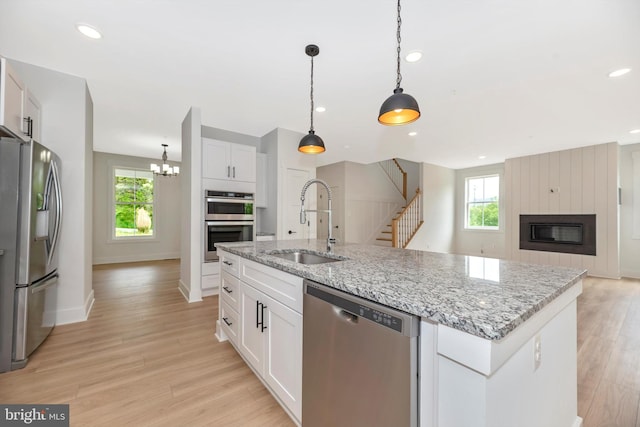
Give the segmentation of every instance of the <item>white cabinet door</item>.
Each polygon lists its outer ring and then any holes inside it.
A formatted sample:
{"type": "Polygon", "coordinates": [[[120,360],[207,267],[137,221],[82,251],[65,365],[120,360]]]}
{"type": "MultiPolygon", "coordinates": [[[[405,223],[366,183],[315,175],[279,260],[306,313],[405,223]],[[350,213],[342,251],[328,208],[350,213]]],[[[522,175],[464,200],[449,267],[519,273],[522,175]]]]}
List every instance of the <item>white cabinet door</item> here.
{"type": "Polygon", "coordinates": [[[23,120],[23,127],[24,125],[23,133],[32,139],[38,142],[41,142],[41,107],[39,102],[31,92],[27,88],[25,96],[24,110],[24,117],[29,120],[23,120]]]}
{"type": "Polygon", "coordinates": [[[235,144],[211,139],[203,138],[203,178],[238,181],[256,182],[256,147],[240,144],[235,144]]]}
{"type": "Polygon", "coordinates": [[[241,291],[240,300],[241,310],[240,315],[241,319],[240,326],[241,330],[240,337],[240,351],[245,358],[253,367],[261,376],[263,371],[265,337],[262,325],[260,319],[264,320],[264,312],[267,310],[262,308],[266,301],[265,295],[248,285],[241,283],[241,291]]]}
{"type": "Polygon", "coordinates": [[[226,142],[208,139],[203,139],[203,178],[222,179],[231,179],[231,144],[226,142]]]}
{"type": "Polygon", "coordinates": [[[26,141],[30,138],[22,131],[25,130],[23,118],[24,114],[25,87],[22,81],[12,68],[7,63],[6,58],[0,58],[0,125],[7,129],[17,137],[26,141]]]}
{"type": "Polygon", "coordinates": [[[265,313],[267,329],[265,331],[267,342],[265,346],[264,367],[263,378],[298,420],[301,420],[302,367],[302,316],[289,308],[266,296],[267,309],[265,313]]]}
{"type": "Polygon", "coordinates": [[[256,182],[256,147],[238,144],[231,144],[231,179],[239,181],[256,182]]]}

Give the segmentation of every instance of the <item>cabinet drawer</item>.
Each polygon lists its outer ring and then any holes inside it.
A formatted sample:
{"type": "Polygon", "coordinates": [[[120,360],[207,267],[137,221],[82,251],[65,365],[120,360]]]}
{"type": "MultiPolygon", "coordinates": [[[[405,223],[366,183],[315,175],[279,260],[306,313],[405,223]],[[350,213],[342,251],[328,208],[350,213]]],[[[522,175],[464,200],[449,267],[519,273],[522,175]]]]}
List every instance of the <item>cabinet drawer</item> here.
{"type": "Polygon", "coordinates": [[[302,314],[303,282],[302,278],[276,269],[265,265],[242,258],[240,261],[240,280],[251,285],[277,301],[294,310],[302,314]]]}
{"type": "Polygon", "coordinates": [[[213,290],[217,289],[220,284],[220,276],[217,274],[213,275],[201,276],[201,288],[203,291],[206,290],[213,290]]]}
{"type": "Polygon", "coordinates": [[[230,307],[239,312],[240,307],[239,300],[240,287],[239,286],[239,279],[233,276],[226,271],[222,271],[221,280],[221,288],[220,293],[222,296],[222,300],[226,302],[230,307]]]}
{"type": "Polygon", "coordinates": [[[238,346],[238,338],[239,324],[240,318],[237,311],[233,310],[223,299],[220,305],[220,324],[224,332],[229,340],[233,342],[234,345],[238,346]]]}
{"type": "Polygon", "coordinates": [[[225,271],[238,278],[239,272],[239,257],[230,253],[218,250],[221,269],[223,271],[225,271]]]}

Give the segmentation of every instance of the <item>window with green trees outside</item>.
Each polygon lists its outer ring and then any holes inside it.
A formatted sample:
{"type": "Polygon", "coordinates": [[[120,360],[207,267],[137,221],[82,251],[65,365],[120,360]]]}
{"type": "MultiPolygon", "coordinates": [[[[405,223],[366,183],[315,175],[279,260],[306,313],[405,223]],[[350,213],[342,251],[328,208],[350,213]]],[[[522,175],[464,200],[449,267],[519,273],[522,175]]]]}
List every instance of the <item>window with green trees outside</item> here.
{"type": "Polygon", "coordinates": [[[465,228],[476,229],[490,229],[495,230],[499,229],[499,175],[490,175],[492,176],[474,177],[466,178],[466,213],[465,228]]]}
{"type": "Polygon", "coordinates": [[[114,168],[114,234],[115,238],[136,237],[152,237],[154,233],[154,176],[152,171],[114,168]]]}

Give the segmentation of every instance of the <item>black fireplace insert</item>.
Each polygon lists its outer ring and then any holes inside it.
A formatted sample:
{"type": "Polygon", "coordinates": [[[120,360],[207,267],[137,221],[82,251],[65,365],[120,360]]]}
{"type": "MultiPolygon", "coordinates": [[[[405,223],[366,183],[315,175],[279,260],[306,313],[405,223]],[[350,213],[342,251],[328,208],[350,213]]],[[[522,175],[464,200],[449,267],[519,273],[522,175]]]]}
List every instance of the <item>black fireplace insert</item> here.
{"type": "Polygon", "coordinates": [[[520,249],[588,255],[596,255],[596,214],[565,214],[563,215],[520,215],[520,249]]]}

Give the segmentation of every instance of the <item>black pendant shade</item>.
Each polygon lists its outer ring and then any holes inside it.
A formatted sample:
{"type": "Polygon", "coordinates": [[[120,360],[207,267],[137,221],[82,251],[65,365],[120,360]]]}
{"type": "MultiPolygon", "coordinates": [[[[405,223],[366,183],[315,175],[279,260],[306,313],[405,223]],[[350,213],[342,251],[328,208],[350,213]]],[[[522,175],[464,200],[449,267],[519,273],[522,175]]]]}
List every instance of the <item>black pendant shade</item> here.
{"type": "Polygon", "coordinates": [[[315,135],[313,124],[314,100],[313,95],[313,71],[314,69],[313,58],[319,54],[319,46],[311,44],[306,46],[305,52],[311,59],[311,73],[310,96],[310,128],[309,133],[300,140],[298,151],[307,154],[318,154],[325,151],[325,146],[323,140],[319,136],[315,135]]]}
{"type": "Polygon", "coordinates": [[[397,39],[396,76],[396,87],[394,90],[394,94],[385,100],[380,109],[378,120],[380,124],[392,126],[403,125],[416,121],[421,115],[417,101],[411,95],[405,94],[400,86],[402,81],[402,76],[400,70],[401,61],[400,57],[401,49],[401,4],[399,0],[397,2],[397,28],[396,35],[397,39]]]}
{"type": "Polygon", "coordinates": [[[378,119],[379,123],[386,125],[404,125],[416,121],[421,115],[417,101],[411,95],[403,93],[403,88],[398,88],[394,90],[394,94],[385,100],[381,107],[378,119]]]}
{"type": "Polygon", "coordinates": [[[308,154],[317,154],[321,153],[325,151],[325,146],[323,140],[318,136],[317,136],[313,130],[310,130],[308,134],[301,139],[299,144],[298,151],[308,154]]]}

